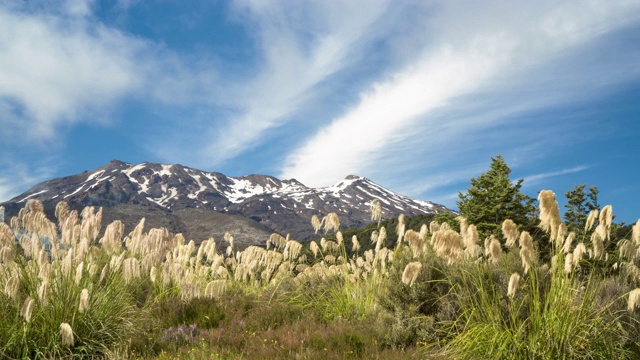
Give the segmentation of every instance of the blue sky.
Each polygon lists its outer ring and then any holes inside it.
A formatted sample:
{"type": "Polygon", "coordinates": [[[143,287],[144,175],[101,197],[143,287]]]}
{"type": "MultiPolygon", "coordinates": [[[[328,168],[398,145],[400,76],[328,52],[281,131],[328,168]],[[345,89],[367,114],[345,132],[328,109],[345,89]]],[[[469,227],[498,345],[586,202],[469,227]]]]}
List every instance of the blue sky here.
{"type": "Polygon", "coordinates": [[[397,193],[456,207],[457,193],[469,187],[469,180],[487,170],[492,156],[503,154],[515,179],[524,178],[524,191],[534,197],[540,189],[553,189],[562,203],[564,193],[578,183],[599,186],[601,204],[612,204],[618,220],[634,223],[640,215],[640,1],[548,1],[526,2],[480,1],[265,1],[72,1],[64,2],[6,1],[0,4],[0,199],[5,201],[43,180],[97,168],[114,159],[135,163],[146,161],[175,163],[234,176],[258,173],[297,179],[309,186],[328,186],[351,174],[365,176],[397,193]]]}

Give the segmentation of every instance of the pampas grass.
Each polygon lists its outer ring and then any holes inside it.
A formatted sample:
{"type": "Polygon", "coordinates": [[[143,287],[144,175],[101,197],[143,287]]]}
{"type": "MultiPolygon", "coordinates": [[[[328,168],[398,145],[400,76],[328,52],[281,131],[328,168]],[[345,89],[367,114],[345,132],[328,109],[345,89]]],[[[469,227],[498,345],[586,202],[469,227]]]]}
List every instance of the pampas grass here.
{"type": "Polygon", "coordinates": [[[74,336],[73,331],[71,327],[68,323],[61,323],[59,327],[59,328],[61,339],[62,344],[68,346],[74,346],[75,341],[74,340],[74,336]]]}
{"type": "Polygon", "coordinates": [[[513,273],[510,277],[509,281],[507,295],[512,298],[515,294],[519,286],[520,282],[522,278],[521,277],[518,273],[513,273]]]}
{"type": "Polygon", "coordinates": [[[411,262],[407,264],[402,274],[402,282],[406,285],[413,286],[416,280],[419,275],[423,265],[419,262],[411,262]]]}
{"type": "Polygon", "coordinates": [[[558,230],[561,223],[561,220],[555,194],[550,190],[541,190],[538,197],[540,213],[540,222],[539,227],[544,231],[548,233],[552,242],[558,247],[562,245],[561,239],[558,239],[558,230]]]}

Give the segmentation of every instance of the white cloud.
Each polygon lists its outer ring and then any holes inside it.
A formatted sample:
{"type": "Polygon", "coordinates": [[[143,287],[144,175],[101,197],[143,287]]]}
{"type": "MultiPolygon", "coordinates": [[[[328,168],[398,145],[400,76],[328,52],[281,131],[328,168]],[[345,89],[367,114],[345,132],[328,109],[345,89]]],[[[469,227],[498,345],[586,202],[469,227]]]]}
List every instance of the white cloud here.
{"type": "Polygon", "coordinates": [[[202,153],[210,165],[216,165],[234,157],[259,142],[262,135],[269,129],[283,125],[303,106],[315,98],[315,88],[335,74],[353,64],[355,59],[361,56],[362,47],[373,37],[377,30],[373,26],[383,14],[388,4],[387,0],[376,1],[326,2],[285,2],[239,1],[235,3],[237,15],[247,22],[246,26],[254,33],[260,54],[257,73],[254,77],[235,85],[231,84],[225,91],[232,94],[230,103],[239,113],[221,125],[217,124],[211,134],[213,141],[202,153]]]}
{"type": "Polygon", "coordinates": [[[90,29],[84,27],[82,22],[71,21],[67,23],[62,19],[51,16],[38,17],[22,13],[10,12],[0,6],[0,46],[3,50],[0,56],[0,100],[4,117],[9,112],[19,116],[21,124],[14,124],[33,138],[51,138],[61,123],[78,121],[93,109],[102,107],[138,88],[141,83],[136,71],[135,53],[141,48],[141,43],[99,26],[90,29]]]}
{"type": "Polygon", "coordinates": [[[27,190],[24,186],[29,187],[34,185],[38,182],[51,177],[54,172],[51,164],[55,163],[49,156],[45,159],[29,164],[23,162],[10,159],[5,157],[4,159],[0,159],[0,166],[3,170],[0,176],[0,203],[8,200],[17,195],[21,192],[27,190]]]}
{"type": "Polygon", "coordinates": [[[533,185],[543,180],[554,177],[570,174],[583,171],[589,169],[589,166],[579,165],[581,166],[577,166],[570,168],[564,169],[556,171],[526,176],[524,179],[526,185],[533,185]]]}
{"type": "MultiPolygon", "coordinates": [[[[394,156],[396,148],[405,146],[404,142],[421,143],[416,151],[429,154],[433,163],[470,162],[463,156],[453,156],[447,147],[468,149],[494,137],[492,131],[501,126],[500,132],[504,134],[504,127],[522,126],[520,141],[530,138],[526,132],[538,124],[527,124],[525,120],[518,120],[519,124],[509,116],[544,105],[569,102],[587,94],[591,88],[580,85],[605,85],[627,80],[610,63],[598,77],[591,74],[600,64],[586,63],[568,75],[561,73],[554,67],[604,34],[632,23],[640,17],[638,2],[622,2],[606,3],[585,1],[558,6],[487,4],[460,4],[455,2],[434,11],[428,19],[438,31],[435,39],[422,56],[402,70],[371,86],[356,105],[318,131],[289,155],[281,173],[283,177],[294,177],[311,185],[328,185],[348,173],[385,173],[389,167],[379,165],[401,162],[407,151],[400,151],[394,156]],[[469,115],[464,108],[474,108],[473,104],[458,108],[461,98],[473,102],[474,97],[483,98],[477,106],[485,113],[469,115]],[[550,75],[560,75],[573,82],[567,83],[549,78],[550,75]],[[549,89],[547,80],[552,80],[562,85],[549,89]]],[[[627,69],[639,59],[637,53],[614,60],[627,69]]],[[[511,151],[519,146],[518,139],[496,139],[511,151]]],[[[429,168],[429,164],[420,164],[421,169],[429,168]]],[[[639,76],[637,69],[631,76],[639,76]]]]}

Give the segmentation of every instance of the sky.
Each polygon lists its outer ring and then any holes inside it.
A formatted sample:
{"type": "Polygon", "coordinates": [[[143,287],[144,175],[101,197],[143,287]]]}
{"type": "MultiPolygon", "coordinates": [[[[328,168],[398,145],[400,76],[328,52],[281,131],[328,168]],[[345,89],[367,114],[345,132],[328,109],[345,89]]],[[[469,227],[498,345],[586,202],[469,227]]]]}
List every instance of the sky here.
{"type": "Polygon", "coordinates": [[[233,176],[265,174],[284,179],[294,178],[311,187],[329,186],[351,174],[363,176],[397,193],[455,208],[459,193],[469,188],[471,179],[487,171],[494,156],[503,154],[513,180],[524,179],[522,191],[534,197],[543,189],[554,190],[562,207],[565,192],[580,184],[598,187],[600,204],[612,204],[618,221],[635,222],[640,215],[640,0],[508,1],[349,0],[293,1],[248,0],[232,1],[4,1],[0,3],[0,201],[6,201],[42,181],[98,168],[115,159],[131,163],[151,162],[174,163],[233,176]]]}

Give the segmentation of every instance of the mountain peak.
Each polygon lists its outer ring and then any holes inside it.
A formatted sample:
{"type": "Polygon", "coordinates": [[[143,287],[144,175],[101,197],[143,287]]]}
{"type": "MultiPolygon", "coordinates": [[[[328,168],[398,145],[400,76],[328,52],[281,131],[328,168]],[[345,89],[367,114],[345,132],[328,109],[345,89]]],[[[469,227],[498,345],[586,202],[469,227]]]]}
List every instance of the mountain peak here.
{"type": "MultiPolygon", "coordinates": [[[[58,201],[66,201],[73,207],[98,206],[115,211],[127,211],[126,216],[149,212],[164,216],[192,213],[196,209],[201,212],[196,221],[184,218],[171,220],[162,226],[179,228],[189,223],[202,229],[210,214],[218,213],[238,216],[274,232],[289,233],[296,238],[303,240],[313,236],[313,230],[309,222],[313,215],[324,215],[331,212],[337,213],[345,226],[363,226],[370,221],[369,204],[377,198],[381,203],[383,218],[395,217],[402,213],[408,216],[444,211],[448,211],[444,206],[411,199],[393,192],[363,177],[351,174],[332,186],[324,188],[310,188],[294,179],[280,180],[272,176],[254,174],[240,177],[229,177],[220,173],[208,172],[179,165],[146,162],[135,165],[113,159],[109,164],[91,171],[47,181],[10,200],[11,206],[4,206],[13,213],[29,199],[38,199],[52,210],[58,201]]],[[[202,230],[196,234],[208,237],[202,230]]]]}

